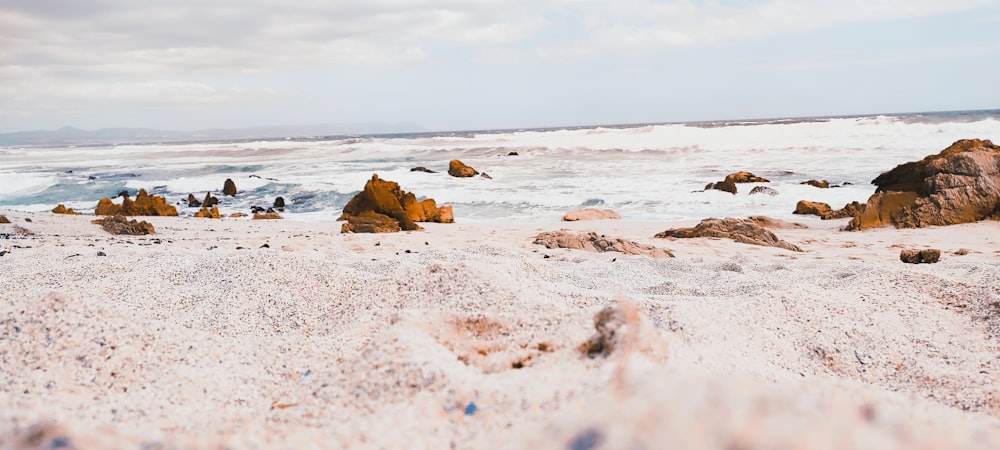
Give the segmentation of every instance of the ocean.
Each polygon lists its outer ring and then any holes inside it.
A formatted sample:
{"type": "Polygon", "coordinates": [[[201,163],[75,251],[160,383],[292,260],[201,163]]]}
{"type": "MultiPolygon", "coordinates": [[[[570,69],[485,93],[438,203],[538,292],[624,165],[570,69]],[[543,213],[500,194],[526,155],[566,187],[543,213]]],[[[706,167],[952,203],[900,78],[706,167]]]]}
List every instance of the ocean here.
{"type": "Polygon", "coordinates": [[[457,222],[556,221],[566,212],[588,206],[618,210],[624,220],[669,221],[761,214],[789,220],[798,200],[821,201],[838,208],[852,201],[865,201],[875,190],[869,181],[897,165],[933,154],[962,138],[1000,139],[1000,110],[792,119],[602,126],[514,130],[247,140],[243,141],[35,148],[0,147],[0,209],[46,211],[61,203],[82,213],[92,213],[99,199],[127,190],[134,196],[140,187],[177,205],[182,217],[198,210],[186,207],[188,193],[202,199],[209,190],[221,199],[221,213],[248,212],[252,206],[269,207],[279,195],[286,200],[285,219],[331,222],[372,175],[398,182],[404,190],[453,206],[457,222]],[[742,169],[766,178],[778,195],[749,194],[754,184],[741,184],[736,195],[703,187],[742,169]],[[447,175],[448,161],[458,159],[493,178],[457,178],[447,175]],[[225,198],[220,193],[226,178],[234,179],[240,194],[225,198]],[[810,179],[826,180],[841,187],[825,189],[799,184],[810,179]],[[419,165],[438,173],[412,172],[419,165]]]}

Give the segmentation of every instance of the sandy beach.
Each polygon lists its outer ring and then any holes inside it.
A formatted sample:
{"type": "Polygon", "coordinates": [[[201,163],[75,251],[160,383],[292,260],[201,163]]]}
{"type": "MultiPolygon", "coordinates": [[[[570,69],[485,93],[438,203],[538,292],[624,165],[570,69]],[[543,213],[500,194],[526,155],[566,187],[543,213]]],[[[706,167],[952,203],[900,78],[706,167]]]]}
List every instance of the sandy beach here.
{"type": "Polygon", "coordinates": [[[846,221],[802,217],[805,227],[772,229],[780,238],[800,246],[804,252],[742,244],[722,239],[656,239],[656,232],[696,223],[609,221],[424,224],[424,230],[391,234],[341,234],[341,222],[147,217],[158,232],[147,236],[112,236],[90,222],[94,217],[0,210],[13,222],[1,226],[0,289],[0,448],[890,448],[1000,448],[1000,221],[939,227],[840,232],[846,221]],[[532,243],[537,233],[562,229],[594,232],[671,250],[674,259],[547,248],[532,243]],[[621,314],[614,349],[605,357],[588,358],[579,348],[595,333],[595,314],[608,306],[621,314]],[[939,248],[943,254],[937,264],[904,264],[898,259],[902,248],[939,248]]]}

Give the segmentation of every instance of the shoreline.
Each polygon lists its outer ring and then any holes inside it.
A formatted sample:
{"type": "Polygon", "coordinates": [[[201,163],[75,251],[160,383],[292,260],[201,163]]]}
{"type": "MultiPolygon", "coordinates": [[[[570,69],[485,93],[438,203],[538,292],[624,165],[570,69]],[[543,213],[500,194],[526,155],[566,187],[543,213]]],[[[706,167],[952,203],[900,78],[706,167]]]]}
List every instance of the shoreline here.
{"type": "Polygon", "coordinates": [[[666,228],[695,225],[698,221],[658,222],[611,221],[421,224],[426,230],[386,234],[340,234],[341,222],[141,217],[155,226],[156,235],[112,236],[90,222],[94,217],[0,210],[14,223],[0,226],[3,246],[0,312],[4,342],[0,387],[0,448],[20,448],[35,424],[44,423],[41,447],[60,437],[80,448],[156,444],[189,448],[320,447],[598,448],[673,442],[681,446],[936,448],[996,448],[1000,443],[1000,316],[993,306],[1000,298],[1000,222],[990,221],[942,227],[839,231],[846,221],[801,217],[807,228],[772,228],[780,238],[803,247],[803,253],[712,238],[660,239],[651,237],[666,228]],[[531,242],[538,233],[563,229],[596,232],[670,250],[676,257],[656,260],[643,256],[544,248],[531,242]],[[604,358],[588,359],[577,348],[595,333],[594,314],[606,307],[637,311],[620,330],[620,348],[604,358]],[[941,262],[916,265],[899,262],[901,248],[940,248],[941,262]],[[15,224],[34,234],[18,235],[15,224]]]}

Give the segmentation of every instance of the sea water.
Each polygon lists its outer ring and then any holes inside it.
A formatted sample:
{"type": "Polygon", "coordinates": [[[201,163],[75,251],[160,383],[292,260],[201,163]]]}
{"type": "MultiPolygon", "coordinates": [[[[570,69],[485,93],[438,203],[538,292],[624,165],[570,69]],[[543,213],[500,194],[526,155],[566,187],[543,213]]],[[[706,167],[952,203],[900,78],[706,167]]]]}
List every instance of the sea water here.
{"type": "Polygon", "coordinates": [[[864,201],[875,191],[870,180],[899,164],[939,152],[957,140],[967,138],[1000,140],[1000,110],[781,120],[735,121],[374,136],[191,143],[39,148],[0,148],[0,208],[42,212],[60,204],[91,214],[99,199],[127,191],[134,196],[140,187],[177,205],[181,215],[190,215],[198,209],[186,207],[188,193],[202,200],[208,191],[221,198],[221,213],[248,212],[252,206],[269,207],[279,195],[286,201],[285,218],[308,221],[334,221],[348,200],[374,175],[399,183],[403,189],[453,207],[458,222],[558,220],[563,213],[584,207],[613,208],[627,220],[667,221],[760,214],[789,219],[798,200],[822,201],[836,208],[852,201],[864,201]],[[749,194],[755,184],[741,184],[736,195],[704,187],[742,169],[766,178],[778,195],[749,194]],[[448,162],[456,158],[492,177],[455,178],[447,174],[448,162]],[[226,178],[233,179],[240,193],[233,198],[220,195],[226,178]],[[811,179],[826,180],[840,187],[821,189],[799,183],[811,179]],[[410,171],[419,165],[438,173],[410,171]]]}

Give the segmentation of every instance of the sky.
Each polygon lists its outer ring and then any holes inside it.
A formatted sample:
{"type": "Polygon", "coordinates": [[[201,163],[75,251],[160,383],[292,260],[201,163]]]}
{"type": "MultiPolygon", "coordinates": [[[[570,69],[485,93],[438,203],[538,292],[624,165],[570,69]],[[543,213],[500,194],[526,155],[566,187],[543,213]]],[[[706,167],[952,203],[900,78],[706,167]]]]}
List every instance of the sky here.
{"type": "Polygon", "coordinates": [[[169,0],[4,0],[0,5],[0,133],[72,126],[81,128],[142,127],[173,130],[337,123],[404,123],[429,131],[789,117],[1000,108],[1000,0],[607,0],[169,0]]]}

